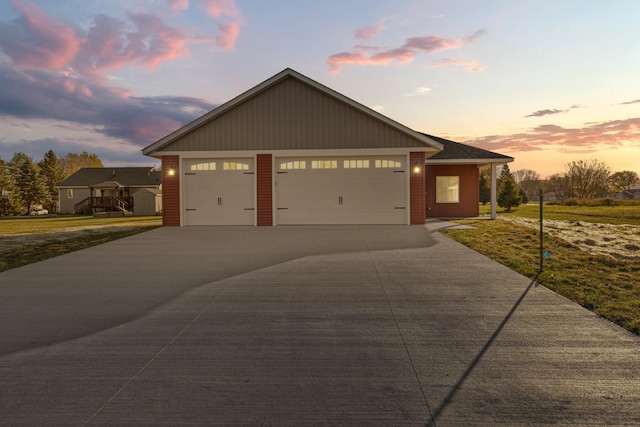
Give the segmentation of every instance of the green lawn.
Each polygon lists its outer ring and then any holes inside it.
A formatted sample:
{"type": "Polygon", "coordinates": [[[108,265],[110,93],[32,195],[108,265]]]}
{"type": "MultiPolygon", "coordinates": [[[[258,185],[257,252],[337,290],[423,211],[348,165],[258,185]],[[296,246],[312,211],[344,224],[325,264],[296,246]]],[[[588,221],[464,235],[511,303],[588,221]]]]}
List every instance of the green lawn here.
{"type": "Polygon", "coordinates": [[[145,223],[145,225],[161,225],[162,218],[158,216],[124,217],[114,218],[94,218],[91,216],[75,216],[41,217],[35,217],[14,219],[10,217],[6,218],[0,218],[0,235],[8,235],[30,233],[40,233],[60,231],[70,228],[125,224],[131,223],[132,225],[145,223]]]}
{"type": "Polygon", "coordinates": [[[58,217],[41,217],[0,219],[0,238],[5,235],[5,240],[21,239],[8,245],[4,244],[0,245],[0,272],[104,243],[150,230],[159,227],[162,221],[161,217],[153,216],[144,217],[94,218],[90,216],[62,216],[58,217]],[[52,232],[63,232],[85,228],[82,232],[70,238],[64,238],[54,235],[41,234],[52,232]],[[22,243],[23,234],[38,235],[38,243],[22,243]],[[104,228],[95,226],[122,226],[104,228]]]}
{"type": "MultiPolygon", "coordinates": [[[[544,271],[536,278],[537,282],[583,306],[636,334],[640,334],[640,258],[615,258],[603,255],[593,255],[580,249],[571,243],[545,234],[543,248],[552,254],[551,260],[544,260],[544,271]]],[[[507,221],[479,219],[469,219],[456,221],[476,227],[471,230],[446,230],[442,233],[532,279],[537,276],[539,264],[539,232],[507,221]]],[[[548,219],[595,222],[599,223],[640,225],[640,206],[607,207],[557,206],[544,205],[544,217],[548,219]]],[[[539,205],[527,205],[498,215],[538,218],[539,205]]],[[[482,207],[481,211],[487,211],[488,207],[482,207]]]]}

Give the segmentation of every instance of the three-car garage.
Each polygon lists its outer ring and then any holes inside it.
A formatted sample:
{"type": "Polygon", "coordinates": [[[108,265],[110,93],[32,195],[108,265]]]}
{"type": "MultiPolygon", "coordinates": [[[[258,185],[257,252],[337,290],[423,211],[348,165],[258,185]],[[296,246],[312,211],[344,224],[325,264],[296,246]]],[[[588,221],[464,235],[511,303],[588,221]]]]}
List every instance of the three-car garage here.
{"type": "MultiPolygon", "coordinates": [[[[406,224],[408,212],[407,189],[409,185],[406,155],[362,156],[276,157],[272,164],[272,212],[274,225],[317,224],[406,224]]],[[[256,213],[256,175],[254,158],[200,158],[182,160],[183,225],[254,225],[256,213]]]]}

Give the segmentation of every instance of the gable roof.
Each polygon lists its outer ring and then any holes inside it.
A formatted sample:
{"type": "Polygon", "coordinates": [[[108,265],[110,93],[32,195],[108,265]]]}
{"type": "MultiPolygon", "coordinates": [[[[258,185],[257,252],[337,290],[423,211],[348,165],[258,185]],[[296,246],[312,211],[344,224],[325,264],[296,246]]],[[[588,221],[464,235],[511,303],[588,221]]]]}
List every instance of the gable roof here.
{"type": "MultiPolygon", "coordinates": [[[[215,148],[204,148],[200,145],[197,149],[214,151],[239,149],[246,150],[347,148],[381,148],[380,144],[388,144],[383,148],[398,147],[414,147],[436,152],[442,149],[442,145],[428,136],[417,132],[291,69],[287,68],[249,90],[146,147],[141,151],[146,155],[153,155],[160,150],[169,151],[173,148],[177,151],[194,150],[193,146],[201,144],[203,139],[207,139],[207,144],[215,145],[215,148]],[[330,138],[321,138],[313,134],[312,130],[306,129],[307,135],[311,132],[313,138],[291,138],[290,142],[265,143],[265,134],[254,134],[252,138],[243,137],[242,144],[230,145],[228,137],[211,138],[207,135],[197,135],[185,143],[190,134],[195,135],[205,126],[217,119],[224,120],[225,115],[245,105],[247,101],[254,100],[271,89],[292,81],[305,89],[307,94],[315,95],[320,94],[324,100],[329,99],[347,111],[357,113],[357,117],[365,117],[370,123],[374,122],[386,130],[392,131],[395,135],[402,134],[401,142],[391,142],[390,138],[381,138],[384,142],[377,142],[378,145],[368,145],[370,140],[354,138],[347,140],[348,146],[343,143],[338,143],[330,138]]],[[[332,124],[339,120],[334,117],[323,118],[332,124]]],[[[244,132],[256,132],[253,126],[245,127],[244,132]]],[[[293,122],[287,122],[292,127],[305,125],[293,122]]],[[[267,114],[277,114],[267,110],[260,110],[267,114]]],[[[340,123],[345,128],[349,128],[348,124],[340,123]]],[[[235,121],[235,129],[239,127],[235,121]]],[[[327,130],[325,127],[318,130],[327,130]]],[[[317,96],[313,101],[318,101],[317,96]]],[[[234,129],[233,124],[229,128],[234,129]]]]}
{"type": "Polygon", "coordinates": [[[445,163],[449,162],[462,163],[508,163],[514,161],[513,157],[508,156],[482,149],[472,146],[456,142],[435,136],[424,134],[426,136],[439,142],[443,146],[443,150],[427,159],[426,163],[445,163]]]}
{"type": "Polygon", "coordinates": [[[61,182],[55,187],[92,187],[99,186],[103,184],[114,183],[114,188],[116,183],[124,187],[157,187],[161,185],[162,173],[149,167],[118,167],[116,168],[82,168],[61,182]]]}

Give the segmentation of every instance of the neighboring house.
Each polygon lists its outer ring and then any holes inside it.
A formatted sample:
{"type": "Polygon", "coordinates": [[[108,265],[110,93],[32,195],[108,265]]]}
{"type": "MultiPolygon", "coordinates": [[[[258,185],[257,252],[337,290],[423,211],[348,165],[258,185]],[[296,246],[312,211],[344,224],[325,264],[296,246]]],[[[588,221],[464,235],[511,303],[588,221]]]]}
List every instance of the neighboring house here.
{"type": "Polygon", "coordinates": [[[214,225],[359,224],[424,224],[426,217],[462,217],[477,216],[479,212],[479,167],[489,165],[492,172],[492,214],[495,218],[496,180],[496,165],[511,162],[513,158],[414,131],[290,69],[285,70],[143,149],[143,154],[161,159],[163,175],[163,224],[169,226],[214,225]]]}
{"type": "Polygon", "coordinates": [[[636,200],[640,200],[640,189],[628,189],[630,190],[625,190],[617,193],[613,196],[617,199],[625,199],[636,200]]]}
{"type": "Polygon", "coordinates": [[[59,213],[90,213],[114,211],[131,212],[136,216],[145,215],[154,215],[160,211],[161,187],[162,173],[148,167],[121,167],[117,168],[82,168],[57,185],[59,193],[59,213]],[[145,195],[138,195],[140,191],[145,191],[145,195]]]}

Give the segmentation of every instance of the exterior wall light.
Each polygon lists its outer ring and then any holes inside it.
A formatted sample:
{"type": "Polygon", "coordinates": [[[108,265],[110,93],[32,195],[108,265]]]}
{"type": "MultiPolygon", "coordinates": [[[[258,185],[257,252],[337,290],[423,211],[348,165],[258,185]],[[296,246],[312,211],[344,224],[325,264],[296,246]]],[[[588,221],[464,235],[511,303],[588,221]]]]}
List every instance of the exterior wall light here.
{"type": "Polygon", "coordinates": [[[419,164],[415,162],[413,170],[414,173],[419,174],[421,172],[421,168],[419,164]]]}
{"type": "Polygon", "coordinates": [[[174,176],[175,174],[175,168],[173,165],[169,167],[168,172],[168,176],[174,176]]]}

